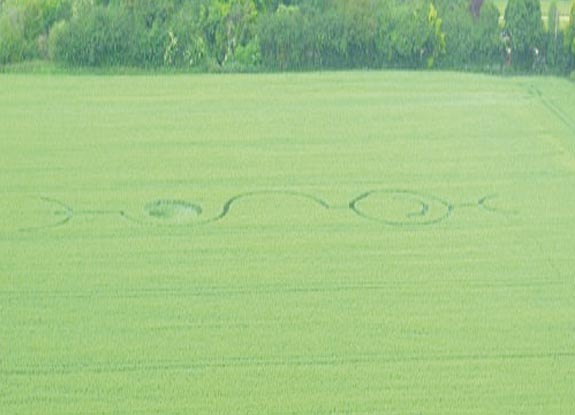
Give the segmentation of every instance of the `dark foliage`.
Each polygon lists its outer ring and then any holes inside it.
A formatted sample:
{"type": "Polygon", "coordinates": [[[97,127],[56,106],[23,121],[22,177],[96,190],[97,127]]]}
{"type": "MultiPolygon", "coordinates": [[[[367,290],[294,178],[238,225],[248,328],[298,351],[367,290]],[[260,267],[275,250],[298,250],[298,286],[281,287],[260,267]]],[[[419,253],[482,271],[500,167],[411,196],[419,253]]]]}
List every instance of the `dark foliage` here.
{"type": "Polygon", "coordinates": [[[509,0],[505,13],[505,26],[500,25],[500,12],[491,0],[2,0],[0,4],[0,64],[36,59],[50,59],[60,64],[91,67],[128,66],[148,68],[170,67],[204,71],[336,69],[351,68],[441,68],[488,71],[500,70],[541,71],[568,73],[575,64],[575,1],[569,27],[563,32],[557,23],[556,6],[551,5],[548,29],[544,31],[539,0],[509,0]]]}

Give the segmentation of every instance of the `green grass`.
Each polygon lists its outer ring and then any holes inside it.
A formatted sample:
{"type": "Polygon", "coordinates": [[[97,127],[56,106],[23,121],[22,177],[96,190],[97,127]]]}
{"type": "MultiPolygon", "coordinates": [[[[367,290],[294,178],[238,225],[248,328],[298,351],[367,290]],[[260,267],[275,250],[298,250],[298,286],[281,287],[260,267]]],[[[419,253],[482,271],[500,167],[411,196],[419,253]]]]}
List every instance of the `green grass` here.
{"type": "Polygon", "coordinates": [[[575,83],[555,78],[503,78],[451,73],[361,72],[277,75],[163,76],[0,76],[0,414],[407,414],[438,415],[485,414],[558,415],[575,413],[575,286],[574,281],[575,215],[575,83]]]}

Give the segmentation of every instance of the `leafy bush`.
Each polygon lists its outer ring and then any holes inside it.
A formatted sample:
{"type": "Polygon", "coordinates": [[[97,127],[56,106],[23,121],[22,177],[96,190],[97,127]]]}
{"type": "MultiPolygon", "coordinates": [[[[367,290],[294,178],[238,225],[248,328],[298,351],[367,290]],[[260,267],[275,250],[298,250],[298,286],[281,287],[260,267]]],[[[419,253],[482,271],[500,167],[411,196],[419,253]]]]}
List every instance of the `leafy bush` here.
{"type": "Polygon", "coordinates": [[[28,59],[34,59],[40,57],[47,57],[47,47],[46,42],[50,29],[57,21],[69,18],[71,13],[71,4],[69,0],[9,0],[0,4],[0,63],[17,62],[28,59]]]}

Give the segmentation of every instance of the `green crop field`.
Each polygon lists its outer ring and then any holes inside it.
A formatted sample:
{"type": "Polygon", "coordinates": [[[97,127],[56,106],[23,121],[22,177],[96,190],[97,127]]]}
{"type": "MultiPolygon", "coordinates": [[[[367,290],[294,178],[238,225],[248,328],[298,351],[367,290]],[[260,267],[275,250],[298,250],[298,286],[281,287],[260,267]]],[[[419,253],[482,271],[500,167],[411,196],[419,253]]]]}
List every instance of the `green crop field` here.
{"type": "Polygon", "coordinates": [[[575,84],[558,78],[507,78],[435,72],[360,72],[270,75],[152,76],[0,76],[0,414],[230,414],[567,415],[575,412],[575,84]]]}

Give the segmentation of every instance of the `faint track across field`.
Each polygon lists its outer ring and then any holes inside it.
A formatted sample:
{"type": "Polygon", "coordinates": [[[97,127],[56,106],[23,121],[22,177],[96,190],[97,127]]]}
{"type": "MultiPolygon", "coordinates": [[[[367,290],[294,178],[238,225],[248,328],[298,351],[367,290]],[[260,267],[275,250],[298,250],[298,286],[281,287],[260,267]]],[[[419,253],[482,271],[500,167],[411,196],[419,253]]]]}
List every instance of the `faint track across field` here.
{"type": "Polygon", "coordinates": [[[541,90],[537,87],[533,85],[528,85],[528,93],[533,96],[537,97],[540,103],[550,112],[563,124],[571,130],[571,132],[575,134],[575,120],[571,119],[564,111],[551,100],[545,96],[541,90]]]}
{"type": "Polygon", "coordinates": [[[78,373],[113,373],[195,371],[200,370],[239,368],[304,367],[361,365],[374,364],[403,364],[427,362],[448,363],[455,362],[476,361],[480,362],[497,361],[554,360],[565,360],[575,358],[575,352],[559,351],[547,352],[524,352],[481,354],[441,354],[392,356],[387,354],[355,354],[344,356],[323,355],[272,357],[255,358],[251,357],[238,357],[203,359],[188,362],[176,361],[169,361],[147,362],[143,361],[119,363],[102,363],[43,365],[30,365],[12,368],[0,368],[0,374],[4,376],[57,375],[68,375],[78,373]]]}
{"type": "Polygon", "coordinates": [[[359,291],[377,291],[415,289],[427,286],[432,286],[437,289],[458,284],[458,289],[466,289],[525,288],[549,286],[559,286],[573,282],[562,278],[555,279],[494,281],[488,280],[483,281],[451,280],[442,281],[435,279],[431,282],[418,281],[406,282],[392,282],[384,283],[368,282],[353,284],[322,284],[312,283],[308,285],[285,284],[269,285],[256,284],[232,287],[228,286],[199,286],[191,288],[136,289],[68,291],[46,290],[6,290],[0,291],[0,298],[22,298],[27,297],[38,298],[107,298],[114,299],[172,297],[223,297],[232,296],[317,293],[359,291]]]}

